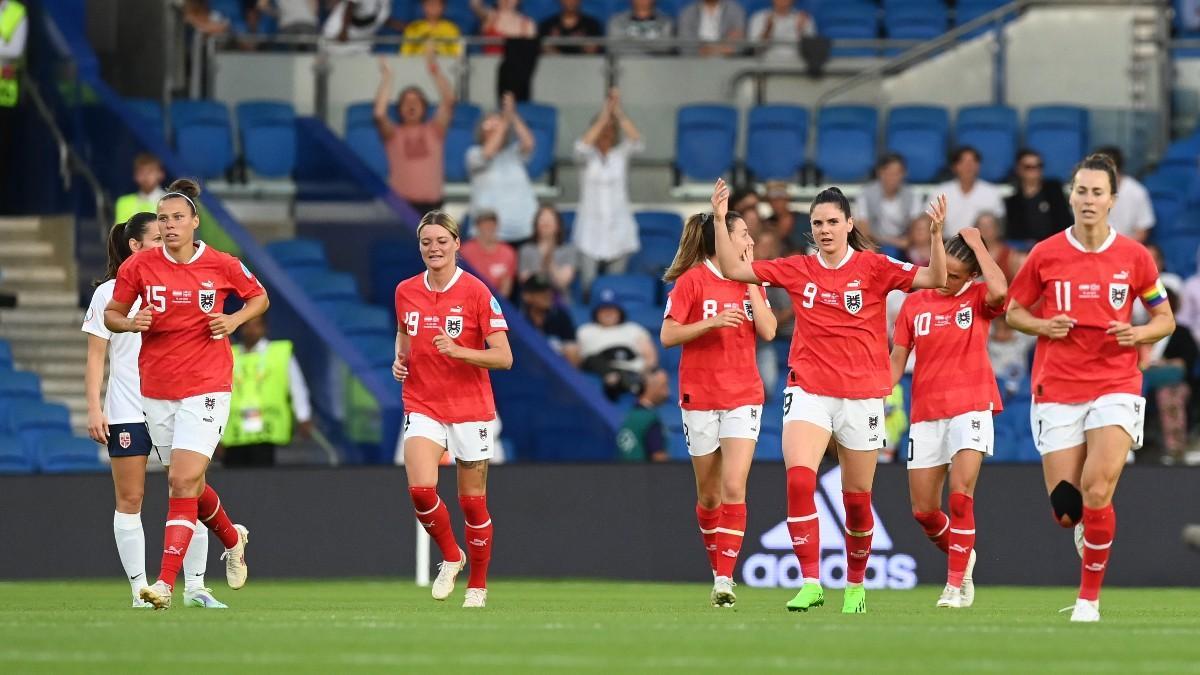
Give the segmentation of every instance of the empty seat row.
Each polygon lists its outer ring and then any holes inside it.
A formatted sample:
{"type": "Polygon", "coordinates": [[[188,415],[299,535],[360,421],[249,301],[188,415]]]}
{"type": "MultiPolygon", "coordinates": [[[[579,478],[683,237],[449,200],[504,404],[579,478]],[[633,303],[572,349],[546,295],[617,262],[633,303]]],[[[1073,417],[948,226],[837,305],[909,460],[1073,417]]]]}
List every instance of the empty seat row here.
{"type": "MultiPolygon", "coordinates": [[[[61,404],[43,402],[40,381],[35,373],[0,368],[0,473],[60,472],[102,470],[98,445],[92,441],[74,437],[71,430],[69,410],[61,404]]],[[[0,342],[0,354],[9,354],[6,343],[0,342]]]]}

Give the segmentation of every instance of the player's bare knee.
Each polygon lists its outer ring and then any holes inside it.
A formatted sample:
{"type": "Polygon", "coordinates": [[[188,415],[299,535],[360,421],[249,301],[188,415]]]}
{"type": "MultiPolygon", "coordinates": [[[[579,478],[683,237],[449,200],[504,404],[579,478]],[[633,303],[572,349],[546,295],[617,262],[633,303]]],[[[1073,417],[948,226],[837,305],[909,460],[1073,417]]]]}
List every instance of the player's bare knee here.
{"type": "Polygon", "coordinates": [[[713,490],[704,489],[698,492],[697,499],[698,505],[705,509],[710,510],[719,507],[722,503],[722,498],[719,489],[713,490]]]}
{"type": "Polygon", "coordinates": [[[973,482],[966,479],[956,479],[951,475],[949,482],[949,493],[961,493],[973,498],[974,485],[973,482]]]}
{"type": "Polygon", "coordinates": [[[118,512],[131,514],[141,512],[144,494],[144,489],[131,489],[118,490],[116,497],[116,509],[118,512]]]}
{"type": "Polygon", "coordinates": [[[1082,503],[1084,507],[1095,509],[1102,508],[1108,505],[1111,500],[1115,481],[1111,481],[1103,479],[1097,479],[1097,480],[1085,483],[1082,490],[1082,503]]]}
{"type": "Polygon", "coordinates": [[[744,483],[738,480],[724,480],[721,485],[720,496],[722,503],[744,503],[746,490],[744,483]]]}
{"type": "Polygon", "coordinates": [[[172,497],[190,497],[199,496],[203,483],[203,475],[186,473],[179,471],[173,471],[168,479],[169,490],[172,497]]]}

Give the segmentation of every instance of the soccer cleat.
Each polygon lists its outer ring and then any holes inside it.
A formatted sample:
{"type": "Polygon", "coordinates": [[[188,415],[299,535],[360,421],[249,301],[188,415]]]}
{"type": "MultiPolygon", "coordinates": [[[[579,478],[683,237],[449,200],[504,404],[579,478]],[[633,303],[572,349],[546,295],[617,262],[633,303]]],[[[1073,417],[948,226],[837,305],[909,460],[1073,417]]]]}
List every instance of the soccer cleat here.
{"type": "Polygon", "coordinates": [[[824,600],[823,589],[818,583],[805,583],[795,597],[786,604],[788,611],[806,611],[813,607],[824,606],[824,600]]]}
{"type": "Polygon", "coordinates": [[[1084,554],[1084,527],[1082,521],[1074,527],[1074,541],[1077,552],[1080,558],[1082,559],[1084,554]]]}
{"type": "Polygon", "coordinates": [[[1072,622],[1100,622],[1099,601],[1091,601],[1080,598],[1076,600],[1070,620],[1072,622]]]}
{"type": "Polygon", "coordinates": [[[453,592],[457,575],[464,569],[466,562],[465,552],[459,548],[460,560],[451,562],[443,561],[439,564],[439,572],[433,583],[431,592],[433,599],[441,601],[446,599],[453,592]]]}
{"type": "Polygon", "coordinates": [[[844,599],[842,613],[851,614],[865,614],[867,610],[865,596],[865,588],[861,585],[847,585],[845,589],[844,599]]]}
{"type": "Polygon", "coordinates": [[[947,584],[936,604],[937,608],[961,608],[966,607],[964,595],[961,589],[947,584]]]}
{"type": "Polygon", "coordinates": [[[135,597],[132,602],[132,608],[137,609],[154,608],[154,605],[141,599],[140,597],[135,597]]]}
{"type": "Polygon", "coordinates": [[[972,547],[962,580],[961,587],[962,607],[972,607],[975,597],[975,587],[973,581],[973,569],[975,565],[977,557],[975,549],[972,547]]]}
{"type": "Polygon", "coordinates": [[[481,608],[486,607],[487,589],[481,588],[467,588],[463,605],[464,608],[481,608]]]}
{"type": "Polygon", "coordinates": [[[221,559],[225,560],[226,566],[227,583],[231,589],[238,590],[245,585],[248,575],[248,566],[245,561],[245,548],[248,543],[248,529],[238,523],[233,526],[237,530],[239,537],[238,543],[232,548],[228,549],[222,554],[221,559]]]}
{"type": "Polygon", "coordinates": [[[185,590],[184,595],[185,607],[211,608],[214,609],[224,609],[229,608],[225,604],[217,600],[212,594],[212,589],[208,588],[200,588],[193,590],[185,590]]]}
{"type": "Polygon", "coordinates": [[[141,589],[139,593],[139,598],[148,603],[156,609],[169,609],[172,601],[172,590],[163,580],[158,580],[155,584],[141,589]]]}
{"type": "Polygon", "coordinates": [[[711,594],[711,603],[713,607],[733,607],[736,601],[736,597],[733,588],[736,585],[730,577],[719,576],[714,579],[713,588],[711,594]]]}

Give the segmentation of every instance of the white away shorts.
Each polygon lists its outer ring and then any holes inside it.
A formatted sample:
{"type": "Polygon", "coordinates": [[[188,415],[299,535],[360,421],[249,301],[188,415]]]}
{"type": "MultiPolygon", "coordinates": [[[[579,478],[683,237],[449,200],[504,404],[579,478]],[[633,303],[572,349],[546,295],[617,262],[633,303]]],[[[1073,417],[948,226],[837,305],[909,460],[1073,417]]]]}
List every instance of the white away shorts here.
{"type": "Polygon", "coordinates": [[[231,392],[217,392],[198,395],[179,400],[143,399],[145,417],[151,440],[163,464],[170,465],[172,449],[187,450],[197,452],[211,459],[222,436],[229,415],[231,392]]]}
{"type": "Polygon", "coordinates": [[[489,460],[494,458],[494,445],[497,434],[497,420],[444,424],[422,414],[413,412],[406,414],[404,421],[403,438],[418,437],[426,438],[447,449],[456,460],[467,462],[472,461],[489,460]]]}
{"type": "Polygon", "coordinates": [[[1142,446],[1145,403],[1144,397],[1126,393],[1105,394],[1090,402],[1075,404],[1053,403],[1035,403],[1031,406],[1030,420],[1036,447],[1041,455],[1085,444],[1085,431],[1108,426],[1119,426],[1127,432],[1132,440],[1132,448],[1137,449],[1142,446]]]}
{"type": "Polygon", "coordinates": [[[913,423],[909,432],[907,467],[913,469],[938,467],[951,463],[952,458],[959,450],[972,450],[981,452],[986,456],[993,455],[994,441],[993,416],[991,411],[974,411],[961,414],[954,417],[913,423]]]}
{"type": "Polygon", "coordinates": [[[870,399],[846,399],[810,394],[795,385],[784,389],[784,424],[795,421],[804,421],[818,426],[831,432],[839,444],[845,449],[864,451],[878,450],[886,446],[886,435],[884,425],[884,402],[882,398],[870,399]]]}
{"type": "Polygon", "coordinates": [[[682,410],[682,418],[688,450],[691,456],[704,456],[714,452],[720,447],[720,439],[729,438],[749,439],[757,442],[761,426],[762,405],[747,405],[730,410],[682,410]]]}

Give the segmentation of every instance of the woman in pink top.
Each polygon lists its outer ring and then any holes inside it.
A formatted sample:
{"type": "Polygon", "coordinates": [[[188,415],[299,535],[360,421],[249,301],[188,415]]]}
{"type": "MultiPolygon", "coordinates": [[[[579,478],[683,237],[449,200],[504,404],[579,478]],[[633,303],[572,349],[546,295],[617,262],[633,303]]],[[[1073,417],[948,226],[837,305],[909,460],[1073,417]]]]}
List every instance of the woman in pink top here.
{"type": "Polygon", "coordinates": [[[385,57],[379,59],[381,79],[374,103],[374,120],[387,155],[389,167],[388,181],[392,191],[406,200],[421,214],[439,208],[443,201],[444,169],[444,152],[443,141],[453,113],[455,98],[450,82],[441,71],[431,48],[425,52],[428,70],[434,81],[440,98],[436,112],[431,119],[426,120],[429,104],[421,90],[414,86],[404,87],[396,103],[400,123],[396,124],[388,115],[388,102],[391,97],[392,73],[385,57]]]}

